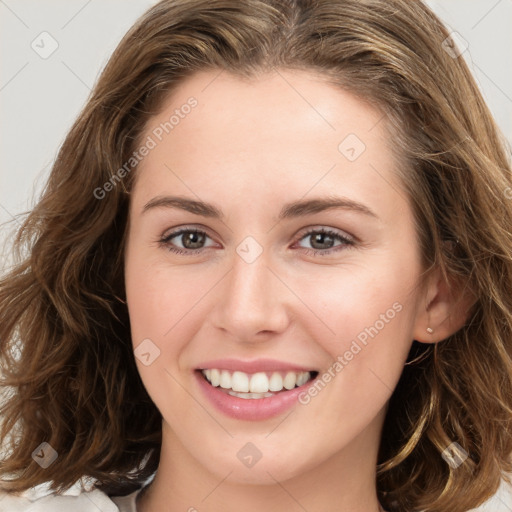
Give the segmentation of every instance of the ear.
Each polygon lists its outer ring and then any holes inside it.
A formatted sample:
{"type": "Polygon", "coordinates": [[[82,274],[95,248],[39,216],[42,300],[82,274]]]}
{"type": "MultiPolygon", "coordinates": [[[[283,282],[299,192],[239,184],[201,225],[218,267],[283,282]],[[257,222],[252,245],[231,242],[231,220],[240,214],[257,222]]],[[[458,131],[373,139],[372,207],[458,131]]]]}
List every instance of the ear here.
{"type": "Polygon", "coordinates": [[[469,318],[471,310],[477,299],[462,279],[451,276],[448,282],[443,278],[440,268],[436,268],[427,279],[424,295],[419,305],[420,310],[417,315],[414,328],[414,339],[423,343],[434,343],[444,340],[462,328],[469,318]],[[432,329],[432,333],[427,332],[427,328],[432,329]]]}

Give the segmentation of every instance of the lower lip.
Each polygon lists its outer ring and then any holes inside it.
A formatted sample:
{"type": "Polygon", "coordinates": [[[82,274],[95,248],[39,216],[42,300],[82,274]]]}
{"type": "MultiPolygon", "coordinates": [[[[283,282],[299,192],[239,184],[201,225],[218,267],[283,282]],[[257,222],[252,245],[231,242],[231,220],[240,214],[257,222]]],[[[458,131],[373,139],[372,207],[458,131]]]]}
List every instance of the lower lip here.
{"type": "Polygon", "coordinates": [[[196,378],[202,391],[214,406],[222,413],[233,418],[237,419],[253,421],[264,420],[281,414],[292,407],[298,400],[298,396],[312,384],[312,379],[302,386],[289,390],[280,392],[273,396],[259,399],[245,399],[230,395],[211,385],[204,377],[200,371],[195,371],[196,378]]]}

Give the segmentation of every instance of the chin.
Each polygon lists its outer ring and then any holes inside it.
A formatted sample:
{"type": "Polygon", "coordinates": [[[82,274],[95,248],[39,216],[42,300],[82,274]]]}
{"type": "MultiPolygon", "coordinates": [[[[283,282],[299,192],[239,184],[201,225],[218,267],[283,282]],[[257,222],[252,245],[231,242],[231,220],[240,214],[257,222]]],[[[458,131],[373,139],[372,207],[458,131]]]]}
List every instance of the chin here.
{"type": "Polygon", "coordinates": [[[312,469],[317,465],[313,459],[306,460],[303,448],[297,450],[301,454],[296,453],[284,442],[271,446],[263,441],[240,441],[231,439],[230,446],[221,450],[217,448],[214,452],[203,450],[199,455],[197,461],[219,480],[235,484],[260,485],[275,485],[277,481],[282,482],[296,477],[312,469]],[[205,458],[205,453],[212,453],[211,457],[205,458]]]}

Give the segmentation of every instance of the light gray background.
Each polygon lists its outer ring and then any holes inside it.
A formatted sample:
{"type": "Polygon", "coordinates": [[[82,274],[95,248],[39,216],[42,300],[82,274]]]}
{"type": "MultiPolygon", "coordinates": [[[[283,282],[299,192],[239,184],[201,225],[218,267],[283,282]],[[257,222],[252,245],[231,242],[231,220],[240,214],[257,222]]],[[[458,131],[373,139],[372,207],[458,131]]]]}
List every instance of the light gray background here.
{"type": "MultiPolygon", "coordinates": [[[[43,185],[58,150],[73,121],[83,106],[100,71],[123,35],[140,14],[156,2],[149,0],[8,0],[0,0],[0,149],[2,157],[0,171],[0,223],[12,220],[8,225],[0,226],[0,242],[4,242],[7,235],[16,224],[15,216],[31,207],[43,185]],[[40,33],[47,31],[59,46],[52,55],[44,59],[31,47],[32,41],[40,45],[40,33]]],[[[429,4],[453,31],[458,32],[470,45],[463,55],[469,64],[498,123],[512,144],[512,0],[427,0],[429,4]]],[[[492,512],[512,512],[512,497],[503,486],[491,503],[477,510],[492,512]]],[[[46,40],[45,48],[49,48],[50,41],[46,40]]],[[[8,260],[4,258],[4,268],[8,260]]]]}

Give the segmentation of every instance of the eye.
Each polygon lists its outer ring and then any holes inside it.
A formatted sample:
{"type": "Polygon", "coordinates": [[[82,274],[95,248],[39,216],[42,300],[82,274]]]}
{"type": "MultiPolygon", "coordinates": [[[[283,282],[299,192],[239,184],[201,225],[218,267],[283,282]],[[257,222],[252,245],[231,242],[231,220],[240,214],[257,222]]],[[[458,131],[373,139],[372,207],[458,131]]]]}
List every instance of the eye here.
{"type": "Polygon", "coordinates": [[[300,240],[308,239],[309,238],[312,249],[307,249],[306,254],[319,255],[324,256],[342,250],[348,246],[355,246],[355,240],[345,235],[330,229],[324,228],[315,228],[317,229],[312,229],[303,234],[300,240]],[[342,242],[337,245],[335,245],[335,240],[342,242]]]}
{"type": "MultiPolygon", "coordinates": [[[[204,245],[207,239],[211,239],[205,231],[195,228],[182,228],[164,236],[158,241],[160,245],[172,252],[178,254],[192,256],[200,253],[205,249],[212,246],[204,245]]],[[[324,228],[311,229],[302,235],[298,242],[310,238],[311,249],[304,247],[306,254],[319,255],[327,255],[355,245],[355,240],[345,235],[330,229],[324,228]],[[336,239],[340,242],[335,246],[336,239]]]]}
{"type": "Polygon", "coordinates": [[[166,235],[159,241],[160,245],[165,246],[170,251],[179,254],[193,255],[199,253],[205,248],[203,245],[206,239],[210,238],[204,231],[194,228],[182,228],[182,229],[172,232],[166,235]],[[181,247],[174,245],[177,243],[181,243],[181,247]],[[176,242],[171,241],[176,238],[176,242]]]}

